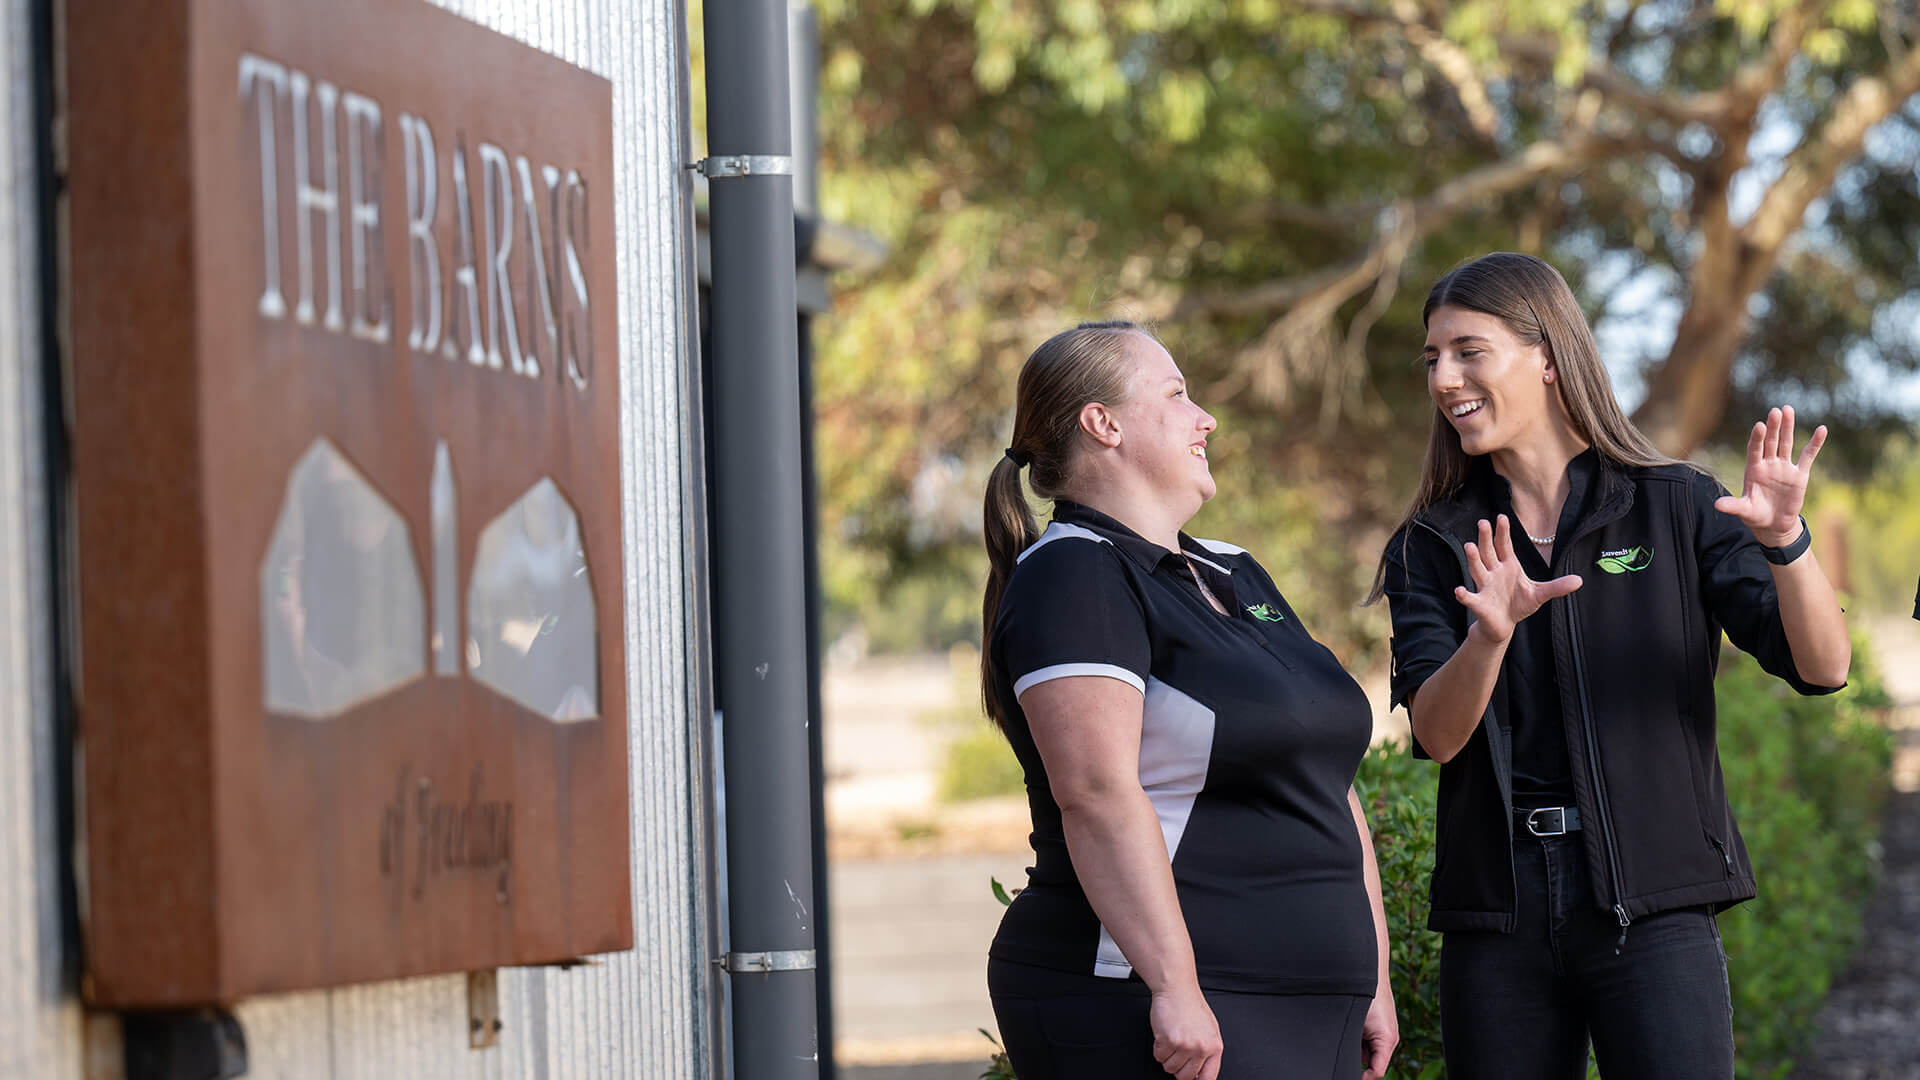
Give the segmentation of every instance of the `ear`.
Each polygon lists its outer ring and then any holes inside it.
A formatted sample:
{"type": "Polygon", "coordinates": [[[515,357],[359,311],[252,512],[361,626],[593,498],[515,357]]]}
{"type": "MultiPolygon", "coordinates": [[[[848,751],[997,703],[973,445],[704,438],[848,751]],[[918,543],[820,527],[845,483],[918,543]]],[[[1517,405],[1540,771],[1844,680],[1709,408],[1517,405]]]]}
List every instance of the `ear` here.
{"type": "Polygon", "coordinates": [[[1117,417],[1112,409],[1103,403],[1089,402],[1079,411],[1078,422],[1081,430],[1100,445],[1109,448],[1119,447],[1121,440],[1121,432],[1117,417]]]}

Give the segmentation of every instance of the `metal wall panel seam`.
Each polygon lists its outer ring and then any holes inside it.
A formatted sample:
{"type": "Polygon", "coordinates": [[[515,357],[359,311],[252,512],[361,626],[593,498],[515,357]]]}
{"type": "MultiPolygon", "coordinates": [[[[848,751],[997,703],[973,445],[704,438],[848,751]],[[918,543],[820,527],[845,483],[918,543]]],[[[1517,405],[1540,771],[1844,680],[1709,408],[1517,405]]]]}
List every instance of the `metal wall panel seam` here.
{"type": "Polygon", "coordinates": [[[0,0],[0,362],[0,965],[0,1076],[76,1076],[81,1064],[81,1013],[61,984],[65,962],[59,910],[61,876],[65,862],[53,823],[58,818],[50,645],[54,634],[43,425],[41,293],[38,131],[35,6],[30,0],[0,0]]]}

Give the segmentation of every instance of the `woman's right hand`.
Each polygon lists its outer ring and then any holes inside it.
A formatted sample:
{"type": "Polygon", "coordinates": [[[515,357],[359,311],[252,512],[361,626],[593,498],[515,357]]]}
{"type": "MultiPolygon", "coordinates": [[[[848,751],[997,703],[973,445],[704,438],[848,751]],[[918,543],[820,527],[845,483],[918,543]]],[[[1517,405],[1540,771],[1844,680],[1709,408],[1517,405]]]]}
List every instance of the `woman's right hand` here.
{"type": "Polygon", "coordinates": [[[1510,639],[1518,622],[1539,610],[1549,600],[1569,594],[1581,587],[1582,579],[1575,574],[1540,583],[1529,578],[1514,552],[1508,516],[1501,514],[1494,525],[1483,519],[1478,522],[1478,542],[1466,542],[1464,548],[1474,588],[1456,587],[1455,596],[1477,619],[1471,631],[1482,635],[1491,643],[1500,644],[1510,639]]]}
{"type": "Polygon", "coordinates": [[[1196,982],[1182,987],[1153,992],[1149,1019],[1154,1034],[1153,1055],[1169,1075],[1181,1080],[1215,1080],[1220,1070],[1222,1042],[1217,1021],[1196,982]]]}

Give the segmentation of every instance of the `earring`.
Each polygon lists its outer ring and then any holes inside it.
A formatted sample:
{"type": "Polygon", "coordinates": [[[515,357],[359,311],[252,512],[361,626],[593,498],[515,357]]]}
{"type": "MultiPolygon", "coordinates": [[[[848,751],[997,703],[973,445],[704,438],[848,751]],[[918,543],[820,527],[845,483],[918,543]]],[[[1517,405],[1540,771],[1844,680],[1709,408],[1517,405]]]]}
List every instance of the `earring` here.
{"type": "Polygon", "coordinates": [[[1545,383],[1551,383],[1553,380],[1553,373],[1550,371],[1544,373],[1543,378],[1545,383]]]}

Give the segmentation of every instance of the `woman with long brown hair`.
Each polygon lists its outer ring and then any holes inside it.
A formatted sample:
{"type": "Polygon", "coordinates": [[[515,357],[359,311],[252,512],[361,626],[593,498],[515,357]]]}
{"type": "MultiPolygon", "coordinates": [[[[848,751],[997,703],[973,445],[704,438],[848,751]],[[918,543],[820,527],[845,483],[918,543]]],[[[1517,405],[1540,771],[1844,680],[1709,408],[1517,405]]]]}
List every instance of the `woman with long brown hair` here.
{"type": "Polygon", "coordinates": [[[1240,547],[1188,537],[1180,529],[1216,491],[1205,451],[1216,421],[1190,400],[1179,367],[1152,334],[1132,323],[1090,323],[1056,335],[1034,351],[1020,374],[1013,440],[988,481],[984,527],[991,568],[983,602],[983,701],[1024,767],[1033,821],[1034,862],[1025,887],[1006,912],[989,954],[989,987],[1004,1043],[1021,1080],[1128,1080],[1171,1075],[1186,1080],[1380,1076],[1397,1041],[1378,879],[1368,829],[1350,784],[1371,736],[1371,709],[1357,685],[1307,632],[1265,571],[1240,547]],[[1055,501],[1053,521],[1042,531],[1030,512],[1022,471],[1035,494],[1055,501]]]}
{"type": "Polygon", "coordinates": [[[1799,513],[1824,426],[1795,461],[1793,410],[1777,408],[1751,431],[1742,496],[1730,496],[1709,474],[1661,455],[1619,410],[1588,324],[1563,278],[1534,256],[1497,252],[1458,267],[1437,282],[1426,301],[1424,362],[1435,413],[1421,483],[1405,520],[1384,551],[1374,593],[1389,598],[1393,625],[1393,704],[1408,707],[1416,753],[1441,762],[1436,859],[1428,927],[1443,933],[1440,991],[1444,1056],[1453,1079],[1575,1080],[1585,1075],[1589,1043],[1603,1075],[1638,1080],[1732,1078],[1731,997],[1714,914],[1755,895],[1754,874],[1727,801],[1715,741],[1714,671],[1723,634],[1802,694],[1826,693],[1844,684],[1852,654],[1843,616],[1799,513]]]}

